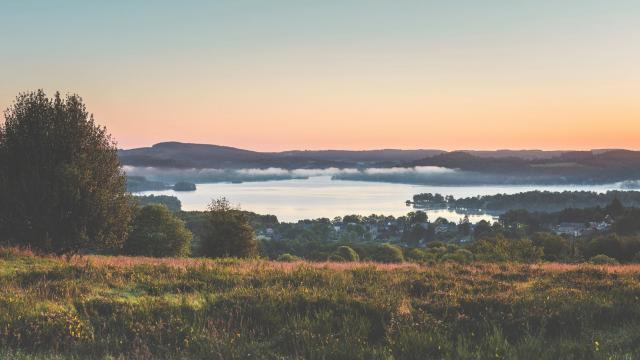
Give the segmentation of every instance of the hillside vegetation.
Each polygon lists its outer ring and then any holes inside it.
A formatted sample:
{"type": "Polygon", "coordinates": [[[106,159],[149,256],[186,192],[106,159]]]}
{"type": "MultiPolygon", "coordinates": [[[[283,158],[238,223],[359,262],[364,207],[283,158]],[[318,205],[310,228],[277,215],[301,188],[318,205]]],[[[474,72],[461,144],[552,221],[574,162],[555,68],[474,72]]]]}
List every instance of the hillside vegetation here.
{"type": "Polygon", "coordinates": [[[303,359],[413,359],[436,358],[453,359],[500,358],[541,359],[570,358],[579,359],[638,358],[640,354],[640,267],[636,265],[613,266],[540,264],[535,265],[474,263],[466,266],[448,263],[425,267],[409,264],[270,262],[262,260],[212,260],[188,258],[172,259],[93,256],[67,258],[43,257],[11,248],[1,248],[0,257],[0,358],[114,358],[303,359]]]}

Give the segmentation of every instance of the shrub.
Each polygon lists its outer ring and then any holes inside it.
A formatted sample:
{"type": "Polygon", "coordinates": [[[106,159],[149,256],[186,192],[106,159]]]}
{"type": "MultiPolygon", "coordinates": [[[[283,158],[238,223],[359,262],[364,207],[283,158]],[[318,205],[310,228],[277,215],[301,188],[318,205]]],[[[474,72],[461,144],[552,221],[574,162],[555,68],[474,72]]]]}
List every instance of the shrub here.
{"type": "Polygon", "coordinates": [[[446,244],[440,241],[432,241],[427,244],[427,248],[433,248],[442,247],[446,247],[446,244]]]}
{"type": "Polygon", "coordinates": [[[543,249],[534,245],[532,241],[526,239],[522,240],[510,240],[501,235],[490,238],[486,238],[473,242],[468,248],[475,254],[477,259],[485,261],[511,261],[534,262],[540,260],[543,254],[543,249]]]}
{"type": "Polygon", "coordinates": [[[451,261],[456,262],[462,264],[467,264],[473,261],[474,256],[473,253],[468,250],[464,249],[459,249],[451,253],[444,254],[441,259],[444,261],[451,261]]]}
{"type": "Polygon", "coordinates": [[[404,261],[402,249],[398,246],[390,244],[383,244],[375,249],[372,254],[372,259],[375,261],[385,263],[400,263],[404,261]]]}
{"type": "Polygon", "coordinates": [[[412,249],[408,249],[405,253],[405,258],[408,260],[415,262],[422,263],[426,261],[431,257],[432,259],[432,256],[428,255],[426,251],[422,249],[416,248],[410,248],[412,249]]]}
{"type": "Polygon", "coordinates": [[[590,260],[591,263],[596,264],[606,265],[607,264],[618,264],[618,261],[615,259],[603,254],[598,254],[600,255],[593,256],[590,260]]]}
{"type": "Polygon", "coordinates": [[[432,254],[436,257],[440,257],[441,256],[447,252],[447,250],[446,246],[437,246],[435,247],[430,247],[426,249],[427,253],[432,254]]]}
{"type": "Polygon", "coordinates": [[[212,202],[207,213],[207,221],[202,238],[201,250],[206,257],[252,257],[257,255],[257,242],[255,232],[243,213],[239,209],[231,207],[225,198],[220,198],[212,202]]]}
{"type": "Polygon", "coordinates": [[[300,259],[300,258],[289,253],[285,253],[280,255],[279,255],[276,260],[280,262],[292,262],[299,261],[300,259]]]}
{"type": "Polygon", "coordinates": [[[352,248],[348,246],[341,246],[339,247],[338,247],[335,253],[337,255],[344,259],[344,261],[352,262],[357,261],[359,261],[359,256],[357,252],[352,248]]]}
{"type": "Polygon", "coordinates": [[[192,235],[190,231],[186,229],[184,222],[173,215],[165,205],[153,204],[144,207],[138,210],[134,218],[132,231],[125,243],[123,250],[125,254],[139,256],[168,257],[183,256],[187,256],[189,252],[192,235]]]}
{"type": "Polygon", "coordinates": [[[327,258],[327,261],[334,262],[344,262],[348,261],[341,256],[337,254],[333,253],[334,254],[330,254],[327,258]]]}

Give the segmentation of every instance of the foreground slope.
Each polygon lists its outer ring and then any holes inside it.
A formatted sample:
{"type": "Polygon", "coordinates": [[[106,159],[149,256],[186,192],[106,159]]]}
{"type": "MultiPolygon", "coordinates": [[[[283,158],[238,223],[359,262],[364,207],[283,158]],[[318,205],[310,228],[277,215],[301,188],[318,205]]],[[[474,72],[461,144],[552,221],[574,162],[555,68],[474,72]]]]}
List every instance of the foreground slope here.
{"type": "Polygon", "coordinates": [[[68,261],[59,258],[39,257],[12,249],[1,249],[0,258],[0,357],[104,358],[108,356],[130,358],[273,358],[390,359],[458,358],[636,358],[640,356],[640,266],[599,267],[562,265],[474,264],[467,266],[440,264],[429,267],[409,265],[280,263],[261,261],[182,259],[157,259],[89,256],[68,261]]]}

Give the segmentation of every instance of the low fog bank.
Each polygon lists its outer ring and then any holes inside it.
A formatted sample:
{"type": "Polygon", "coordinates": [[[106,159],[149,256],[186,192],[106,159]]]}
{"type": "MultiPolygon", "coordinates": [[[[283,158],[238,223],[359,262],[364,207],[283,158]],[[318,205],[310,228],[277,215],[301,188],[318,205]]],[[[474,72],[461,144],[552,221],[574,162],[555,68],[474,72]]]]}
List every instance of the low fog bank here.
{"type": "MultiPolygon", "coordinates": [[[[272,168],[256,169],[186,169],[143,167],[124,166],[124,170],[128,176],[136,176],[143,177],[148,180],[170,184],[183,181],[197,183],[236,182],[247,182],[277,180],[306,179],[318,176],[329,176],[335,180],[365,181],[440,186],[519,185],[592,185],[587,179],[571,178],[556,176],[510,176],[455,170],[441,167],[429,166],[378,168],[360,168],[294,169],[272,168]]],[[[630,181],[619,184],[621,188],[637,188],[638,181],[630,181]]]]}
{"type": "Polygon", "coordinates": [[[341,179],[353,176],[365,181],[371,176],[371,181],[377,181],[378,178],[387,176],[392,177],[407,177],[413,179],[419,178],[426,181],[439,178],[445,176],[452,177],[457,171],[445,168],[428,166],[407,168],[396,167],[390,168],[370,168],[358,169],[354,168],[298,169],[269,168],[261,169],[186,169],[143,167],[124,166],[124,170],[128,176],[136,176],[143,177],[149,180],[171,184],[181,181],[186,181],[195,183],[240,182],[276,180],[305,179],[318,176],[329,176],[335,179],[341,179]]]}

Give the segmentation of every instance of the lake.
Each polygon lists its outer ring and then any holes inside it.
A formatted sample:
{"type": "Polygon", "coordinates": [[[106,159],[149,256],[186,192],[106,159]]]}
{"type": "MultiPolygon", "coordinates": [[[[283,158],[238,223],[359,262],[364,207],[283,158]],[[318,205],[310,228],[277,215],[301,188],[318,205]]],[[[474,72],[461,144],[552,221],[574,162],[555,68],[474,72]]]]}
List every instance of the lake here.
{"type": "MultiPolygon", "coordinates": [[[[178,197],[182,203],[183,210],[204,210],[212,199],[224,196],[234,205],[239,205],[245,210],[261,214],[269,214],[276,215],[280,221],[293,222],[304,219],[329,218],[351,214],[366,215],[377,214],[401,216],[414,209],[404,203],[418,193],[439,193],[443,195],[452,195],[457,198],[481,195],[491,195],[501,193],[511,194],[525,191],[540,190],[556,191],[579,190],[602,192],[621,188],[617,184],[597,185],[562,185],[552,186],[536,185],[514,186],[434,186],[337,180],[332,180],[330,176],[317,176],[306,179],[265,181],[236,183],[215,183],[197,184],[197,190],[189,192],[178,192],[171,190],[139,192],[135,194],[144,195],[169,195],[178,197]]],[[[430,219],[443,217],[451,221],[459,221],[465,215],[444,209],[426,211],[430,219]]],[[[495,218],[490,215],[469,215],[470,221],[491,220],[495,218]]]]}

